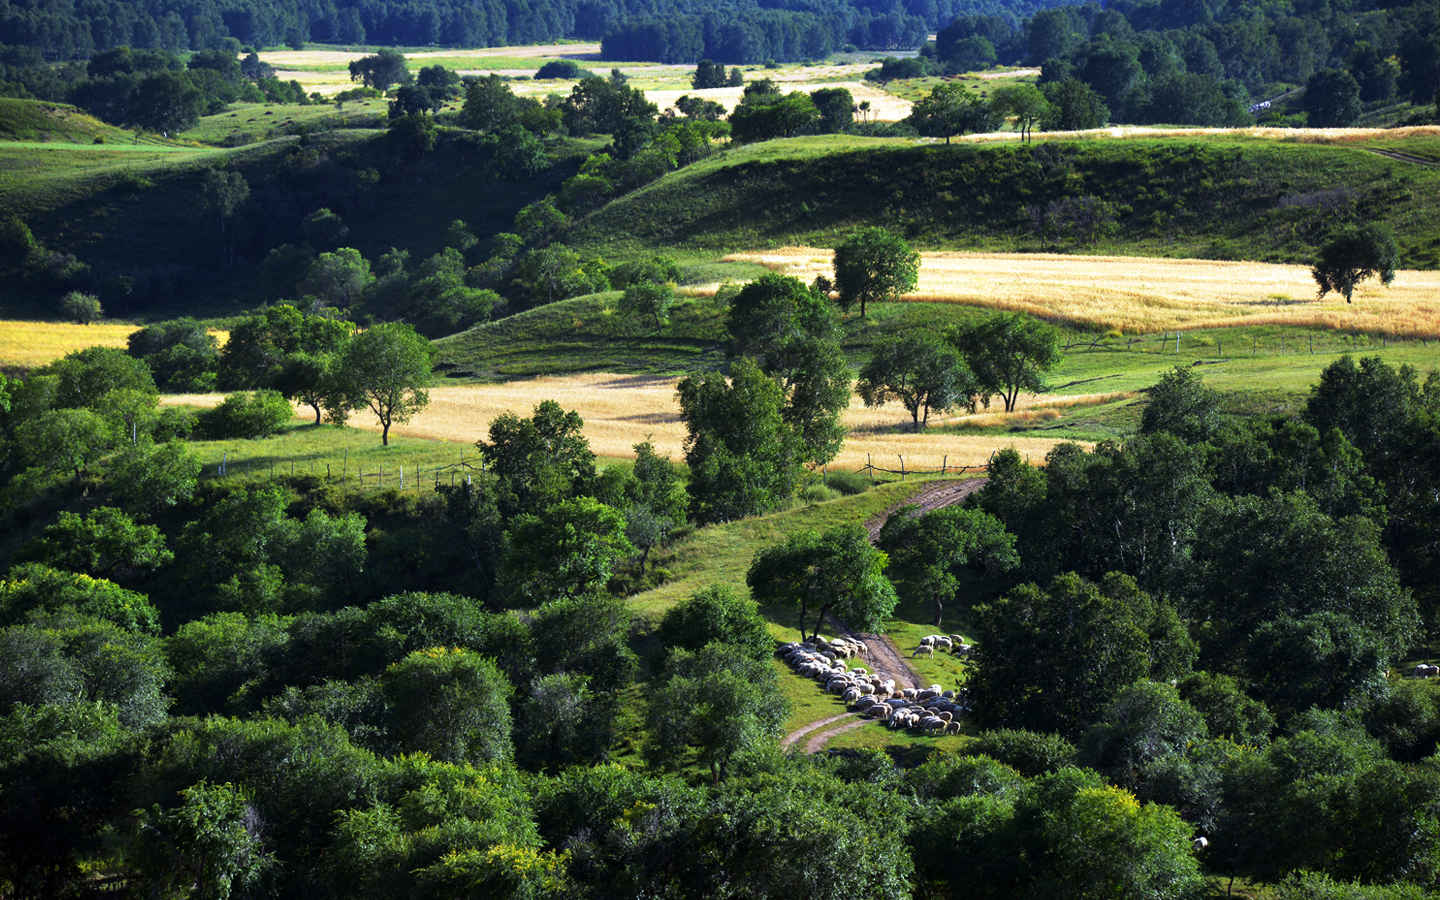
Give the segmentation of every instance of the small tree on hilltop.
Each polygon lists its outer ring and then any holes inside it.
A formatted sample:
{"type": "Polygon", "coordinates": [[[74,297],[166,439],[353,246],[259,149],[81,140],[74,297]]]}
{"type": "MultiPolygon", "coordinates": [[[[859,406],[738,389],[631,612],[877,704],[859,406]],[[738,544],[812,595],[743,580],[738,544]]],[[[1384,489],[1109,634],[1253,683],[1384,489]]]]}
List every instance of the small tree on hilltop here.
{"type": "Polygon", "coordinates": [[[902,238],[881,227],[870,227],[858,231],[836,248],[834,258],[835,285],[842,309],[848,310],[857,300],[860,305],[860,316],[865,317],[867,303],[894,300],[917,285],[920,255],[902,238]]]}
{"type": "Polygon", "coordinates": [[[430,342],[405,323],[385,323],[355,335],[345,347],[340,360],[337,377],[351,408],[368,407],[376,416],[382,428],[382,445],[388,445],[388,433],[392,424],[405,422],[428,404],[429,398],[424,386],[430,380],[430,342]]]}
{"type": "Polygon", "coordinates": [[[626,288],[618,304],[619,311],[625,316],[653,322],[655,332],[659,332],[668,321],[668,314],[674,300],[674,290],[667,284],[660,284],[652,282],[639,282],[630,285],[626,288]]]}
{"type": "Polygon", "coordinates": [[[1381,226],[1370,224],[1347,229],[1329,240],[1322,246],[1311,272],[1319,287],[1319,298],[1331,291],[1343,294],[1348,305],[1351,301],[1353,291],[1360,282],[1371,277],[1378,277],[1382,284],[1389,285],[1394,279],[1398,250],[1392,234],[1381,226]]]}
{"type": "Polygon", "coordinates": [[[61,310],[65,317],[79,324],[90,324],[102,317],[103,311],[100,301],[95,295],[78,291],[71,291],[64,296],[61,301],[61,310]]]}

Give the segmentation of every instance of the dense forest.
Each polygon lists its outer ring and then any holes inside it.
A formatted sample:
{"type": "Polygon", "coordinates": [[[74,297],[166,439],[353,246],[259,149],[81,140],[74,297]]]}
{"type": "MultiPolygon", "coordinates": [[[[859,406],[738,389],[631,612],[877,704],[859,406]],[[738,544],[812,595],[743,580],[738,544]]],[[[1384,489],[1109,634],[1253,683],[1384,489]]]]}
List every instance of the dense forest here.
{"type": "MultiPolygon", "coordinates": [[[[1349,125],[1358,117],[1362,103],[1406,99],[1417,104],[1433,105],[1440,87],[1440,26],[1434,4],[1393,5],[1337,4],[1268,5],[1241,3],[1192,4],[1122,2],[1041,10],[1020,25],[1004,15],[965,15],[945,25],[927,52],[944,71],[968,71],[995,64],[1042,66],[1044,82],[1077,77],[1099,94],[1115,121],[1242,125],[1250,102],[1264,103],[1302,85],[1307,89],[1303,107],[1311,125],[1349,125]]],[[[1250,111],[1265,114],[1270,104],[1250,111]]]]}
{"type": "MultiPolygon", "coordinates": [[[[402,3],[371,0],[208,0],[180,3],[169,0],[92,0],[43,4],[14,0],[0,1],[0,43],[28,47],[53,60],[78,58],[122,46],[149,49],[217,49],[229,38],[256,47],[315,42],[344,44],[480,46],[550,42],[570,38],[597,40],[647,26],[646,22],[671,22],[691,40],[689,62],[706,55],[728,62],[759,62],[767,58],[796,59],[819,56],[847,44],[880,49],[915,48],[934,30],[959,15],[1036,8],[1049,4],[1002,4],[989,0],[891,0],[882,3],[841,1],[757,3],[752,0],[719,4],[701,0],[667,0],[659,3],[634,0],[492,0],[476,4],[453,0],[412,0],[402,3]],[[786,32],[809,33],[803,42],[783,39],[786,32]]],[[[621,36],[616,47],[630,47],[621,36]]]]}

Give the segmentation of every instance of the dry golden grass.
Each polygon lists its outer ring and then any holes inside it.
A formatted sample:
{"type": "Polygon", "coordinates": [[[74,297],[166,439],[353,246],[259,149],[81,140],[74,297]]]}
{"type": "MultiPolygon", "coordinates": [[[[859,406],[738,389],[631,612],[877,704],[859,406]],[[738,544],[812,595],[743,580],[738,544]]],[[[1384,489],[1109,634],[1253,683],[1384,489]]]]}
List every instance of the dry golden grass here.
{"type": "MultiPolygon", "coordinates": [[[[675,397],[676,378],[593,373],[532,379],[493,385],[440,386],[430,390],[431,404],[410,423],[392,428],[392,434],[471,442],[486,436],[489,422],[504,411],[527,417],[542,400],[553,400],[580,413],[585,422],[584,432],[594,452],[603,457],[633,457],[633,445],[650,438],[659,453],[682,459],[685,431],[675,397]]],[[[898,404],[868,410],[854,397],[844,419],[852,432],[832,467],[858,470],[870,458],[878,468],[899,469],[901,454],[907,470],[983,464],[995,450],[1011,446],[1038,463],[1059,440],[1025,437],[896,432],[910,425],[909,414],[898,404]]],[[[1115,395],[1093,395],[1086,397],[1027,397],[1022,400],[1020,413],[1012,414],[1023,420],[1038,406],[1103,402],[1115,395]]],[[[166,396],[164,403],[213,407],[223,398],[219,394],[166,396]]],[[[379,431],[371,416],[363,411],[350,420],[353,425],[379,431]]],[[[970,417],[931,416],[931,425],[959,423],[970,417]]],[[[1010,422],[1004,414],[991,414],[985,418],[998,426],[1010,422]]]]}
{"type": "MultiPolygon", "coordinates": [[[[504,57],[513,58],[599,57],[600,43],[593,43],[505,46],[498,47],[410,52],[405,53],[407,60],[504,57]]],[[[315,66],[345,64],[366,56],[370,52],[319,50],[264,51],[259,54],[261,60],[280,70],[288,66],[315,66]]]]}
{"type": "MultiPolygon", "coordinates": [[[[924,252],[918,286],[907,300],[951,302],[1026,312],[1054,320],[1140,333],[1178,329],[1270,324],[1321,327],[1409,337],[1440,337],[1440,272],[1400,270],[1389,287],[1368,280],[1357,289],[1351,304],[1333,293],[1317,300],[1315,283],[1307,266],[1208,260],[1037,254],[924,252]]],[[[757,262],[809,281],[817,274],[830,272],[832,252],[824,248],[791,247],[774,250],[733,254],[726,259],[757,262]]]]}
{"type": "MultiPolygon", "coordinates": [[[[126,348],[128,335],[137,330],[140,326],[123,323],[102,323],[87,325],[42,321],[0,320],[0,367],[31,368],[43,365],[74,351],[93,346],[126,348]]],[[[212,331],[222,345],[228,336],[228,332],[212,331]]]]}
{"type": "MultiPolygon", "coordinates": [[[[797,80],[775,77],[779,88],[786,93],[802,92],[809,93],[822,88],[848,88],[856,102],[868,101],[872,105],[867,118],[872,121],[900,121],[909,115],[912,105],[909,101],[886,92],[870,84],[858,81],[816,81],[825,71],[850,67],[829,66],[787,70],[803,77],[797,80]]],[[[646,97],[663,110],[672,107],[679,98],[686,95],[698,97],[722,104],[728,112],[738,104],[743,93],[744,87],[726,87],[697,90],[646,90],[646,97]]]]}
{"type": "Polygon", "coordinates": [[[95,345],[124,348],[128,335],[138,329],[136,325],[104,323],[88,325],[65,323],[13,320],[0,320],[0,366],[27,368],[43,365],[72,351],[95,345]]]}

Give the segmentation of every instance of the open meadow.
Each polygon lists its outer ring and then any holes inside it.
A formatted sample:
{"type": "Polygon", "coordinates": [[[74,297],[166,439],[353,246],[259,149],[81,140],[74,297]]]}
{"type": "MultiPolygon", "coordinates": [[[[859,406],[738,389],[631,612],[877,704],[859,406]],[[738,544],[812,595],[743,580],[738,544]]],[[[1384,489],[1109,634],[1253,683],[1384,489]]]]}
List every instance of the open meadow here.
{"type": "MultiPolygon", "coordinates": [[[[527,417],[541,401],[552,400],[580,414],[585,421],[584,433],[596,455],[623,459],[633,455],[633,446],[649,438],[659,453],[681,459],[685,432],[675,395],[676,378],[590,373],[513,381],[501,384],[445,385],[430,389],[430,404],[409,423],[392,427],[392,435],[469,443],[485,437],[490,421],[506,411],[527,417]]],[[[854,397],[843,419],[851,434],[831,467],[856,471],[871,460],[876,467],[898,469],[903,455],[906,470],[983,465],[994,451],[1009,446],[1039,462],[1058,439],[986,434],[909,433],[909,416],[898,404],[868,410],[854,397]]],[[[218,394],[166,396],[165,404],[212,406],[224,398],[218,394]]],[[[1086,399],[1027,398],[1024,409],[1053,403],[1074,404],[1086,399]]],[[[355,427],[378,431],[372,416],[362,410],[350,420],[355,427]]],[[[964,424],[964,416],[931,416],[932,426],[964,424]]],[[[1089,402],[1111,398],[1103,395],[1089,402]]]]}
{"type": "MultiPolygon", "coordinates": [[[[1315,283],[1308,266],[1218,260],[1036,254],[927,252],[923,254],[917,289],[905,298],[912,301],[951,302],[1025,312],[1056,321],[1128,334],[1142,334],[1169,330],[1264,325],[1302,326],[1407,337],[1440,338],[1440,271],[1398,270],[1391,286],[1368,280],[1358,287],[1350,304],[1334,292],[1317,299],[1315,283]]],[[[832,271],[832,251],[823,248],[789,247],[732,254],[726,260],[759,263],[807,281],[832,271]]],[[[698,293],[715,290],[712,285],[688,288],[698,293]]]]}

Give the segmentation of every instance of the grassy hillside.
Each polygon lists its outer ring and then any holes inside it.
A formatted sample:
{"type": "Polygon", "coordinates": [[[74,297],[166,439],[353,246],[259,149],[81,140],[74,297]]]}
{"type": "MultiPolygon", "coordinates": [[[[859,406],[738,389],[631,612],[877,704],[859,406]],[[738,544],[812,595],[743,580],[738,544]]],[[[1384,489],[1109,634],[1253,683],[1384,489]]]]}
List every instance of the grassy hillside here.
{"type": "MultiPolygon", "coordinates": [[[[1382,221],[1395,229],[1406,267],[1429,268],[1440,264],[1440,169],[1373,154],[1363,141],[1327,144],[1223,135],[1172,137],[1049,139],[1042,136],[1030,147],[1006,143],[917,144],[914,140],[811,137],[775,141],[728,150],[611,203],[580,224],[572,241],[613,252],[629,247],[667,246],[726,251],[798,243],[833,245],[855,226],[880,222],[901,230],[923,247],[1035,251],[1044,249],[1148,255],[1307,261],[1329,228],[1350,221],[1382,221]],[[1080,213],[1043,240],[1031,215],[1069,198],[1091,198],[1104,211],[1091,223],[1080,213]]],[[[1425,160],[1435,156],[1440,136],[1374,141],[1425,160]]]]}
{"type": "Polygon", "coordinates": [[[146,144],[153,146],[169,146],[170,143],[152,135],[139,136],[122,128],[107,124],[85,113],[76,107],[65,104],[8,98],[0,98],[0,141],[30,141],[93,144],[111,143],[146,144]]]}

